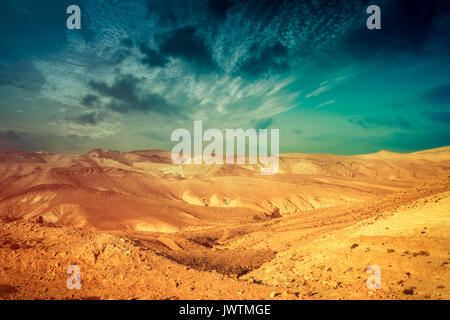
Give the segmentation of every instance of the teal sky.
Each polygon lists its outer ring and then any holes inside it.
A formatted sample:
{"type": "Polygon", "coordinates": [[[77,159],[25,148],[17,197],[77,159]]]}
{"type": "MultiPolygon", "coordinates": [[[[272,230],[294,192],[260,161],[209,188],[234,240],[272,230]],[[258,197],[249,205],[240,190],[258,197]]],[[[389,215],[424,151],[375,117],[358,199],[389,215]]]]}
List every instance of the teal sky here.
{"type": "Polygon", "coordinates": [[[77,153],[99,148],[127,151],[142,149],[171,149],[170,134],[176,127],[192,130],[194,120],[203,120],[205,128],[275,128],[280,130],[280,151],[347,154],[370,153],[382,149],[405,152],[450,145],[450,3],[446,1],[236,1],[229,0],[179,1],[58,1],[4,0],[0,5],[0,152],[14,150],[77,153]],[[365,8],[376,3],[381,9],[381,30],[367,30],[365,8]],[[78,3],[82,14],[81,30],[67,30],[66,7],[78,3]]]}

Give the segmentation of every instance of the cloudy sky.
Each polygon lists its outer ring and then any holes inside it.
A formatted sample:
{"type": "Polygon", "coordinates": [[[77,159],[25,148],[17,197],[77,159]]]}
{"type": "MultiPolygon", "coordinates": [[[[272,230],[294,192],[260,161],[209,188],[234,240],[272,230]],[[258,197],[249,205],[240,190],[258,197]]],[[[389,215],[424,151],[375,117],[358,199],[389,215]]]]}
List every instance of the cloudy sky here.
{"type": "Polygon", "coordinates": [[[383,149],[404,152],[450,145],[450,4],[448,0],[412,1],[327,1],[199,0],[188,1],[164,0],[105,1],[93,0],[1,0],[0,8],[0,151],[14,150],[77,153],[99,148],[127,151],[142,149],[171,149],[170,134],[176,128],[193,129],[193,120],[204,120],[203,128],[276,128],[280,130],[280,151],[349,154],[374,152],[383,149]],[[66,8],[74,3],[81,7],[81,30],[68,30],[66,8]],[[381,30],[368,30],[366,9],[372,3],[381,7],[381,30]]]}

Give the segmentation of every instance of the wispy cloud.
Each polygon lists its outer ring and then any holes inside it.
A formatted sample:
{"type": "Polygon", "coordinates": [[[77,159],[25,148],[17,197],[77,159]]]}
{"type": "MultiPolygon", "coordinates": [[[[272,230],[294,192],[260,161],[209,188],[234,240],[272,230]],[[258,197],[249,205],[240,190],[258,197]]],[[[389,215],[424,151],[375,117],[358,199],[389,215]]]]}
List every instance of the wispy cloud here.
{"type": "Polygon", "coordinates": [[[329,101],[324,102],[316,106],[317,110],[319,108],[321,108],[327,105],[333,104],[337,101],[333,100],[329,100],[329,101]]]}
{"type": "Polygon", "coordinates": [[[384,127],[395,127],[400,128],[407,129],[411,127],[411,123],[405,119],[399,118],[394,119],[383,117],[384,118],[366,117],[364,118],[353,118],[349,119],[350,123],[354,124],[366,129],[370,129],[384,127]]]}

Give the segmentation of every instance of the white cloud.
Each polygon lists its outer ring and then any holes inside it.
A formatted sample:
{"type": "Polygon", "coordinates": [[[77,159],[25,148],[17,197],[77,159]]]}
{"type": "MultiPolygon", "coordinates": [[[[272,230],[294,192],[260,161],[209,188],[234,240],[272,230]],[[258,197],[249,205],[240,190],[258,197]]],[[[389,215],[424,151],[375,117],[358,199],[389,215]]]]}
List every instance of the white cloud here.
{"type": "Polygon", "coordinates": [[[320,108],[327,105],[333,104],[337,101],[333,100],[329,100],[329,101],[324,102],[316,106],[316,108],[320,108]]]}

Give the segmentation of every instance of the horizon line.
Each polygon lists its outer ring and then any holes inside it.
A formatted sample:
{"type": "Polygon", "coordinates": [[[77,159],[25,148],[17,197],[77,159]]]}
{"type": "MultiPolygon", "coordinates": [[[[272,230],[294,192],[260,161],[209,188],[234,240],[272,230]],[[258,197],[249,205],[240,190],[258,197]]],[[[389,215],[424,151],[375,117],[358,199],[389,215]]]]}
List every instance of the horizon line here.
{"type": "MultiPolygon", "coordinates": [[[[110,149],[94,148],[84,152],[59,152],[37,151],[11,150],[13,151],[0,151],[0,154],[24,153],[29,154],[35,154],[74,155],[83,155],[91,152],[98,151],[113,152],[128,153],[147,152],[151,151],[156,152],[163,152],[172,153],[172,151],[163,149],[141,149],[129,151],[125,151],[110,149]]],[[[449,148],[450,151],[450,145],[443,145],[445,146],[423,149],[418,150],[410,152],[403,152],[393,151],[386,149],[379,149],[378,151],[367,153],[349,154],[347,155],[334,153],[314,152],[290,152],[278,153],[278,155],[301,154],[319,154],[324,155],[349,156],[368,155],[383,152],[388,152],[396,154],[411,154],[424,151],[428,151],[449,148]]],[[[245,154],[244,156],[258,156],[258,154],[251,155],[245,154]]],[[[233,156],[242,156],[241,154],[236,154],[233,156]]],[[[226,156],[225,152],[222,156],[226,156]]],[[[194,157],[194,155],[191,156],[194,157]]]]}

